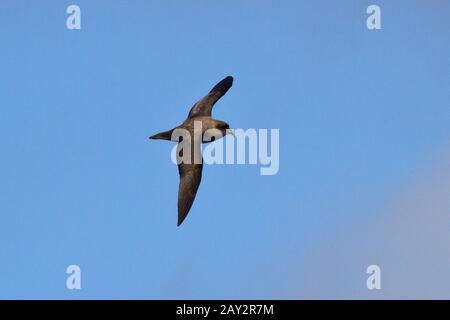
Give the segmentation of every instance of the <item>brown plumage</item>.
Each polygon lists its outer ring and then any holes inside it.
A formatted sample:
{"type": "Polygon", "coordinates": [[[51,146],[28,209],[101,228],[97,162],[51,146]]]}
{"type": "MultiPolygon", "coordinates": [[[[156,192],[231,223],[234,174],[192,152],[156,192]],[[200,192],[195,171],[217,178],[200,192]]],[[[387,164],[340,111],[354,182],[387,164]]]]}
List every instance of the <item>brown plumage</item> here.
{"type": "Polygon", "coordinates": [[[178,226],[182,223],[188,214],[193,203],[199,186],[201,181],[203,162],[201,156],[201,143],[211,141],[203,135],[207,129],[218,129],[222,134],[222,136],[231,133],[229,126],[225,121],[217,120],[211,118],[212,109],[216,102],[229,90],[233,83],[233,78],[228,76],[215,85],[209,93],[195,104],[191,109],[186,120],[179,126],[173,129],[153,135],[149,139],[156,139],[169,140],[179,142],[177,152],[177,156],[180,179],[178,197],[178,226]],[[183,151],[181,148],[182,137],[176,134],[176,129],[185,129],[190,134],[191,142],[191,155],[186,162],[182,161],[183,151]],[[202,137],[194,138],[194,126],[196,121],[201,122],[202,128],[202,137]],[[195,163],[195,159],[200,160],[195,163]]]}

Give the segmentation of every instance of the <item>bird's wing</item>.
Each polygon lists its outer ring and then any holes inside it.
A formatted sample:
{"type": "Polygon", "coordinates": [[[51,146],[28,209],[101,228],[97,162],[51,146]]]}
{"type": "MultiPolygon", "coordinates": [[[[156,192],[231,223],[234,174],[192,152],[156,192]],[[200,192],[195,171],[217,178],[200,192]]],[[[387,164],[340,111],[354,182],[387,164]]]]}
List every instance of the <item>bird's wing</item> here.
{"type": "Polygon", "coordinates": [[[179,164],[178,168],[179,168],[180,179],[178,197],[178,227],[183,222],[187,215],[193,203],[196,196],[197,191],[200,184],[202,173],[202,164],[179,164]]]}
{"type": "Polygon", "coordinates": [[[194,149],[194,141],[191,144],[191,155],[189,163],[185,163],[179,159],[183,156],[184,149],[181,148],[182,144],[178,143],[177,152],[178,166],[180,178],[178,197],[178,227],[184,221],[194,201],[199,186],[201,181],[203,162],[201,155],[201,140],[195,143],[199,145],[194,149]],[[194,163],[197,158],[199,163],[194,163]],[[197,157],[194,156],[195,153],[197,157]]]}
{"type": "Polygon", "coordinates": [[[188,116],[188,119],[199,116],[211,116],[213,106],[231,87],[233,83],[233,77],[228,76],[215,85],[209,93],[195,104],[191,109],[188,116]]]}

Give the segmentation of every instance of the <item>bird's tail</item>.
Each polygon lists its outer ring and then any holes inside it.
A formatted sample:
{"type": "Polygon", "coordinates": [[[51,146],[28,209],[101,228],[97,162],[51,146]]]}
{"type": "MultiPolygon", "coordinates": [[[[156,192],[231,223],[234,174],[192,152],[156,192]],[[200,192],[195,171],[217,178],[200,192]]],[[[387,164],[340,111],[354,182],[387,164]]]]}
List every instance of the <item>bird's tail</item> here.
{"type": "Polygon", "coordinates": [[[171,130],[163,132],[161,132],[149,137],[149,139],[158,139],[167,140],[171,140],[173,129],[171,129],[171,130]]]}

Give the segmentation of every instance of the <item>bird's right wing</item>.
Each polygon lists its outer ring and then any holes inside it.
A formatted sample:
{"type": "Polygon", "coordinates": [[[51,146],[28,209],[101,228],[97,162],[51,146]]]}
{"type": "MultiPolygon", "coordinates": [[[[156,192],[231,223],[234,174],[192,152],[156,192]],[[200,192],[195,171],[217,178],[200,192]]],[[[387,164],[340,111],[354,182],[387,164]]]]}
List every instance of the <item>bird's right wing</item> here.
{"type": "Polygon", "coordinates": [[[188,116],[188,119],[199,116],[211,116],[213,106],[231,87],[233,83],[233,77],[228,76],[215,85],[209,93],[195,104],[191,109],[188,116]]]}
{"type": "Polygon", "coordinates": [[[196,142],[192,141],[190,150],[188,150],[191,154],[190,157],[183,158],[183,153],[187,150],[183,149],[186,145],[179,143],[177,147],[177,156],[180,179],[178,197],[178,226],[182,223],[188,214],[196,196],[197,191],[201,182],[203,162],[201,155],[201,139],[196,142]],[[195,149],[194,144],[198,144],[195,149]],[[183,161],[184,158],[187,161],[183,161]]]}
{"type": "Polygon", "coordinates": [[[180,178],[178,197],[178,227],[183,222],[187,215],[193,203],[196,196],[197,191],[201,181],[202,173],[202,164],[182,164],[184,163],[178,165],[180,178]]]}

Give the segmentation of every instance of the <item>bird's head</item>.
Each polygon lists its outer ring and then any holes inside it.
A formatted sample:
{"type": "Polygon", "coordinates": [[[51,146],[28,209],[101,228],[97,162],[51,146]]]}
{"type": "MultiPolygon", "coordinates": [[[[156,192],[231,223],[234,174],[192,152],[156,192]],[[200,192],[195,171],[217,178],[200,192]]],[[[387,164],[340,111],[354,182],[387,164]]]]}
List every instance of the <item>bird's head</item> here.
{"type": "Polygon", "coordinates": [[[233,131],[230,127],[229,124],[223,121],[217,121],[217,126],[216,128],[221,132],[223,137],[225,137],[227,134],[232,135],[234,136],[233,131]]]}
{"type": "Polygon", "coordinates": [[[223,121],[219,120],[213,120],[213,126],[204,133],[203,138],[203,142],[210,142],[215,141],[226,136],[227,135],[233,135],[234,137],[233,131],[230,127],[229,124],[223,121]]]}

